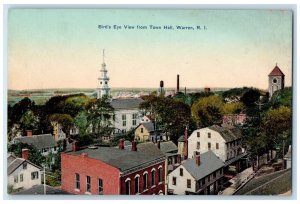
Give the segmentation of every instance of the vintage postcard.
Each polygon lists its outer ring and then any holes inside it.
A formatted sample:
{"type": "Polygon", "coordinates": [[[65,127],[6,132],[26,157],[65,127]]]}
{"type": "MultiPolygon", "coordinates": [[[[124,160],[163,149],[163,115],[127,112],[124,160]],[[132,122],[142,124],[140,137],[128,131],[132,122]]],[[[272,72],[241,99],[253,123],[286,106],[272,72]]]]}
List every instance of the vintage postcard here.
{"type": "Polygon", "coordinates": [[[253,10],[158,9],[106,9],[9,8],[7,19],[7,84],[8,88],[7,107],[7,177],[5,186],[11,199],[21,195],[110,195],[169,195],[203,196],[270,195],[292,195],[292,119],[293,11],[278,9],[253,10]]]}

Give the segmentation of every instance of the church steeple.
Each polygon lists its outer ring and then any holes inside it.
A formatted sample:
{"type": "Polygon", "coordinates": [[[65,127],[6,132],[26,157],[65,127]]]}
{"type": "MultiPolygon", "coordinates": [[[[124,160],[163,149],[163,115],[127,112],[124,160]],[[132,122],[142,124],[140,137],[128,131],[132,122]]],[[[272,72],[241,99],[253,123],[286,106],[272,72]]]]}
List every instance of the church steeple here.
{"type": "Polygon", "coordinates": [[[102,66],[100,70],[100,76],[98,78],[97,95],[97,99],[101,98],[105,95],[110,95],[110,89],[108,85],[109,79],[108,75],[107,77],[107,72],[108,72],[106,68],[105,59],[104,61],[105,55],[104,50],[103,48],[103,53],[102,58],[103,56],[102,62],[102,66]]]}

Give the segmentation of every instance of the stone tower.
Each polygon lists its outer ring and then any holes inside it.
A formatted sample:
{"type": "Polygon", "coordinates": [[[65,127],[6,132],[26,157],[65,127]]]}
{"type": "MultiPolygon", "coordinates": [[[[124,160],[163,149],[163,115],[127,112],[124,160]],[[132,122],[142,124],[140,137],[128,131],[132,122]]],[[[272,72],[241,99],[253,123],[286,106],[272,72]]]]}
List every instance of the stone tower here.
{"type": "Polygon", "coordinates": [[[277,65],[277,62],[276,65],[269,75],[268,74],[269,80],[269,93],[271,98],[275,91],[280,90],[284,88],[284,79],[285,75],[283,73],[277,65]]]}
{"type": "Polygon", "coordinates": [[[109,79],[108,75],[107,77],[107,72],[106,65],[104,61],[104,49],[103,51],[103,61],[102,66],[100,70],[100,76],[98,78],[97,95],[97,99],[101,98],[105,95],[110,95],[110,89],[108,85],[109,79]]]}

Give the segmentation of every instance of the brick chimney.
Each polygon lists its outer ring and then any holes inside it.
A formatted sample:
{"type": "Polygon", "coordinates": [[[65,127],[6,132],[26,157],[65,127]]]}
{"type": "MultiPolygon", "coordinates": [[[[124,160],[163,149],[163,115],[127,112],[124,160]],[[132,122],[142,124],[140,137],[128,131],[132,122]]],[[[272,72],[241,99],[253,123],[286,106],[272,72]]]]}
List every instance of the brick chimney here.
{"type": "Polygon", "coordinates": [[[200,153],[196,151],[195,150],[194,155],[195,161],[197,166],[200,166],[200,153]]]}
{"type": "Polygon", "coordinates": [[[72,151],[78,151],[79,149],[78,141],[75,141],[75,139],[72,143],[72,151]]]}
{"type": "Polygon", "coordinates": [[[88,157],[88,153],[83,152],[83,154],[82,152],[80,156],[84,158],[87,158],[88,157]]]}
{"type": "Polygon", "coordinates": [[[27,134],[27,137],[32,137],[32,130],[26,130],[27,134]]]}
{"type": "Polygon", "coordinates": [[[119,149],[124,149],[124,139],[120,139],[119,142],[119,149]]]}
{"type": "Polygon", "coordinates": [[[158,149],[160,149],[160,141],[158,141],[157,144],[158,149]]]}
{"type": "Polygon", "coordinates": [[[137,151],[137,142],[136,141],[132,141],[132,151],[137,151]]]}
{"type": "Polygon", "coordinates": [[[177,163],[179,163],[180,165],[181,161],[181,155],[179,153],[177,156],[177,163]]]}
{"type": "Polygon", "coordinates": [[[30,159],[29,158],[29,149],[22,149],[22,158],[26,160],[30,159]]]}

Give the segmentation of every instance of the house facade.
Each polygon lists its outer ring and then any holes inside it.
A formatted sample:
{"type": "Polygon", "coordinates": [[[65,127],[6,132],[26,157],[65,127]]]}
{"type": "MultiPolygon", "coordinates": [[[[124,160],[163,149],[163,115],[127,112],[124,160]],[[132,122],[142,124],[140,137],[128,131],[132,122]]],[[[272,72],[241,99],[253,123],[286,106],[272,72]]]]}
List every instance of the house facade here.
{"type": "MultiPolygon", "coordinates": [[[[53,128],[53,136],[55,140],[56,141],[57,141],[61,140],[66,139],[66,134],[63,130],[61,124],[57,123],[59,122],[53,121],[55,122],[51,122],[51,124],[53,128]]],[[[68,134],[72,135],[76,135],[79,134],[79,128],[78,128],[75,126],[74,126],[70,128],[70,133],[68,134]]]]}
{"type": "Polygon", "coordinates": [[[132,142],[132,149],[128,150],[124,149],[124,141],[121,140],[118,148],[112,147],[100,147],[77,150],[74,146],[73,151],[64,153],[61,154],[61,169],[62,175],[61,179],[62,185],[62,190],[72,194],[115,195],[154,195],[165,194],[164,186],[165,184],[164,172],[165,158],[163,154],[148,155],[147,153],[137,150],[136,142],[132,142]]]}
{"type": "Polygon", "coordinates": [[[222,187],[223,183],[223,168],[224,164],[211,150],[202,154],[198,152],[194,152],[193,158],[188,159],[182,162],[183,163],[168,175],[168,194],[183,195],[193,194],[204,195],[213,195],[217,194],[222,187]]]}
{"type": "Polygon", "coordinates": [[[152,141],[152,135],[154,135],[154,124],[151,122],[145,122],[140,124],[136,127],[134,135],[134,139],[139,142],[145,142],[152,141]]]}
{"type": "Polygon", "coordinates": [[[7,159],[7,163],[8,187],[13,187],[11,188],[15,190],[18,189],[28,189],[34,186],[42,184],[41,183],[41,167],[38,166],[34,164],[28,160],[29,156],[29,150],[27,149],[23,149],[22,152],[22,158],[19,158],[14,156],[10,154],[7,159]]]}
{"type": "Polygon", "coordinates": [[[131,129],[135,128],[139,125],[142,115],[139,109],[139,105],[144,101],[140,98],[121,98],[117,99],[113,99],[111,102],[111,106],[114,108],[115,112],[115,120],[113,123],[115,129],[115,133],[123,133],[128,131],[131,129]]]}

